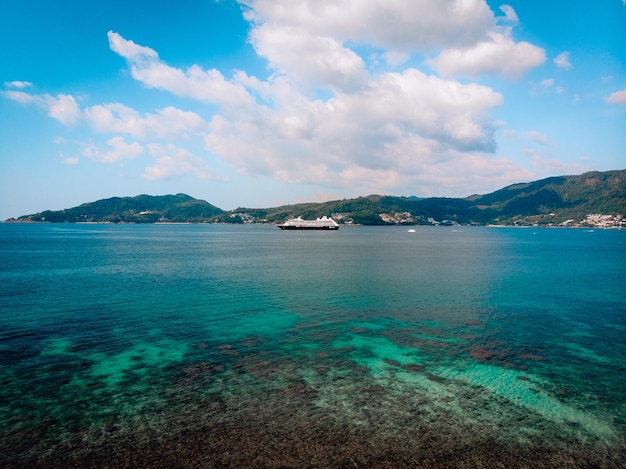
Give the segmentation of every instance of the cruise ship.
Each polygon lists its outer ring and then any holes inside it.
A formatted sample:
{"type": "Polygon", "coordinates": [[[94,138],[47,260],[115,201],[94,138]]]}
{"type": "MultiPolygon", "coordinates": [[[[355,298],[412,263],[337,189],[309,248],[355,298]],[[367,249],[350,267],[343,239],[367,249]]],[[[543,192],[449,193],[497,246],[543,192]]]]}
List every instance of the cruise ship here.
{"type": "Polygon", "coordinates": [[[287,220],[285,223],[277,225],[281,230],[338,230],[339,226],[333,219],[323,216],[322,218],[318,218],[315,220],[304,220],[300,217],[287,220]]]}

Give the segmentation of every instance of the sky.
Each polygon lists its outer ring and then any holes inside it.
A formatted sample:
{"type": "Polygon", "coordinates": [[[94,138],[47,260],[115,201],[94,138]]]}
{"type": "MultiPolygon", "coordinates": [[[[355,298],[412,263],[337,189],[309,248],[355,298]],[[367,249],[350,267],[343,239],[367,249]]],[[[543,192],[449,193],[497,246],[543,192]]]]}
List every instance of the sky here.
{"type": "Polygon", "coordinates": [[[108,197],[185,193],[225,209],[271,207],[293,203],[326,201],[374,194],[460,197],[488,193],[508,185],[555,176],[626,168],[626,0],[573,1],[569,0],[139,0],[22,0],[2,3],[0,18],[0,220],[50,209],[57,210],[108,197]]]}

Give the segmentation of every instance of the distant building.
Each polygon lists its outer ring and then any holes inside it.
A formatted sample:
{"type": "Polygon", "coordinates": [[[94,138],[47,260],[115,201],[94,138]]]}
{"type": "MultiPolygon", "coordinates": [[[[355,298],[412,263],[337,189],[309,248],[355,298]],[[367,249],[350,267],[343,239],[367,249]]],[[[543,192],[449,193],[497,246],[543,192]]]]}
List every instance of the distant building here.
{"type": "Polygon", "coordinates": [[[581,223],[581,225],[594,227],[601,228],[606,228],[621,227],[625,225],[623,215],[589,214],[581,223]]]}

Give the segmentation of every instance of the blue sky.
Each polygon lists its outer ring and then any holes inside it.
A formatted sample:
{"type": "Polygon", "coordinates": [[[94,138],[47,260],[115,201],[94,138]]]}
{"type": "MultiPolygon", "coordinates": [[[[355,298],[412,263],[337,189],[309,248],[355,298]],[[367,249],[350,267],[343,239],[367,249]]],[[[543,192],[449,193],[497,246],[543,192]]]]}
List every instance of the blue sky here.
{"type": "Polygon", "coordinates": [[[476,193],[487,193],[513,183],[558,175],[626,168],[626,2],[619,0],[593,2],[549,1],[420,0],[391,2],[387,0],[192,0],[168,1],[24,0],[3,4],[0,29],[0,219],[51,209],[63,209],[105,197],[183,192],[227,209],[347,198],[370,194],[464,197],[476,193]]]}

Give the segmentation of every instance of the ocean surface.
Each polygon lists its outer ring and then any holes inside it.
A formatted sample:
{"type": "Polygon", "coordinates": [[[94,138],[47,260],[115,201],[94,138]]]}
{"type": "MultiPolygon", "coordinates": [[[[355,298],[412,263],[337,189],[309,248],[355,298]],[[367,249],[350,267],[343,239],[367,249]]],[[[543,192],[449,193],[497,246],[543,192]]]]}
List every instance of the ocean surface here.
{"type": "Polygon", "coordinates": [[[0,466],[5,467],[517,467],[626,467],[626,230],[458,227],[373,227],[343,227],[337,232],[290,232],[263,225],[130,225],[0,224],[0,466]]]}

